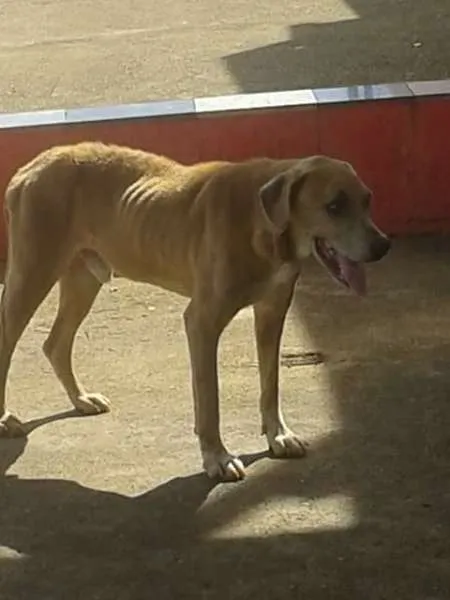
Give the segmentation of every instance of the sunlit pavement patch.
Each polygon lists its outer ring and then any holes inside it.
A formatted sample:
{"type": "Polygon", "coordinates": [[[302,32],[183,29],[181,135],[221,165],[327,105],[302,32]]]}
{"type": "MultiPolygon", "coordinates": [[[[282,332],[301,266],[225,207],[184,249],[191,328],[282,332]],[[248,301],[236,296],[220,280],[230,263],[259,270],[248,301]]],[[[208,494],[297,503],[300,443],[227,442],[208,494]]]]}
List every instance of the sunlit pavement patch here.
{"type": "Polygon", "coordinates": [[[0,545],[0,561],[7,560],[13,561],[16,560],[23,560],[27,558],[27,555],[7,546],[0,545]]]}
{"type": "Polygon", "coordinates": [[[217,539],[225,539],[245,537],[256,537],[287,534],[303,534],[345,530],[358,526],[357,510],[353,498],[340,494],[336,494],[314,500],[303,498],[283,498],[277,497],[258,505],[235,516],[231,521],[214,529],[208,534],[208,538],[217,539]]]}

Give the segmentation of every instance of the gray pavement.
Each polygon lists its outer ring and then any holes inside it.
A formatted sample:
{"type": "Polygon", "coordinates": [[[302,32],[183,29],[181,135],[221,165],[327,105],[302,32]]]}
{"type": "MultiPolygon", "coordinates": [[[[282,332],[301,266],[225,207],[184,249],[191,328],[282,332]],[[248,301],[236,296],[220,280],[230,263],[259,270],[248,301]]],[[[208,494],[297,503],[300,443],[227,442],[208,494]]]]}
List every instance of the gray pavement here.
{"type": "Polygon", "coordinates": [[[9,111],[119,103],[230,93],[397,81],[448,78],[450,68],[450,4],[444,0],[315,0],[263,0],[256,2],[229,0],[225,3],[200,0],[160,2],[153,0],[80,0],[75,3],[65,0],[0,0],[0,110],[9,111]]]}

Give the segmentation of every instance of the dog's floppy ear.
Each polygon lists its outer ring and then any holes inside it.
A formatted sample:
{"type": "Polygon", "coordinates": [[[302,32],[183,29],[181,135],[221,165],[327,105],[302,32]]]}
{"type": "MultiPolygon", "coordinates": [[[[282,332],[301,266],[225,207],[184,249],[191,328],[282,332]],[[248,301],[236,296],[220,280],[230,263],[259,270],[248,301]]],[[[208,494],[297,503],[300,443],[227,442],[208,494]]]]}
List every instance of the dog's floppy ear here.
{"type": "Polygon", "coordinates": [[[299,193],[307,174],[294,176],[291,174],[283,173],[274,177],[260,188],[259,195],[263,212],[272,230],[276,233],[280,234],[284,232],[288,226],[291,214],[292,201],[295,195],[299,193]]]}

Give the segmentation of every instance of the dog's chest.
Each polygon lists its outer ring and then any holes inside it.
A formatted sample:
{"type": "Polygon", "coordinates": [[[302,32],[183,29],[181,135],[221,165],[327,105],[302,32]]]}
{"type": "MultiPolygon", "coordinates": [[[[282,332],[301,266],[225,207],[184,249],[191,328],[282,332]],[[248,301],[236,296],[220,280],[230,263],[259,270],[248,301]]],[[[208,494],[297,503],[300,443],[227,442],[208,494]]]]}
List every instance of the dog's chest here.
{"type": "Polygon", "coordinates": [[[276,293],[276,290],[290,285],[294,285],[299,273],[298,269],[289,264],[285,264],[273,271],[265,279],[253,283],[248,291],[249,299],[248,304],[252,304],[259,301],[269,294],[276,293]]]}

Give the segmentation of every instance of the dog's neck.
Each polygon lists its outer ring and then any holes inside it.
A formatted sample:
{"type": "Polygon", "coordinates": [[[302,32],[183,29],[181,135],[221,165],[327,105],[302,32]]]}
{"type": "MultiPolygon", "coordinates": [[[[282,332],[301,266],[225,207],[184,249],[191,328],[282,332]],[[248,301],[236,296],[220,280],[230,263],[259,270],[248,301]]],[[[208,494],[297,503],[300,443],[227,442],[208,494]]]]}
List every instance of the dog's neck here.
{"type": "Polygon", "coordinates": [[[297,255],[295,246],[292,240],[291,232],[288,228],[285,232],[274,241],[274,250],[277,257],[282,263],[290,263],[297,262],[297,255]]]}
{"type": "Polygon", "coordinates": [[[278,268],[286,264],[299,265],[300,261],[292,238],[292,234],[289,228],[280,235],[275,235],[265,230],[259,230],[254,237],[253,244],[254,248],[259,256],[270,262],[273,267],[278,268]]]}

